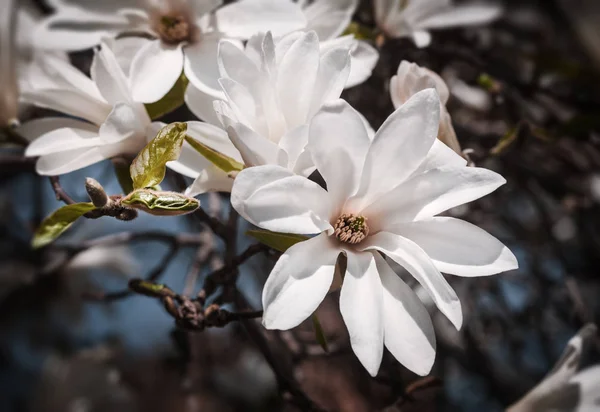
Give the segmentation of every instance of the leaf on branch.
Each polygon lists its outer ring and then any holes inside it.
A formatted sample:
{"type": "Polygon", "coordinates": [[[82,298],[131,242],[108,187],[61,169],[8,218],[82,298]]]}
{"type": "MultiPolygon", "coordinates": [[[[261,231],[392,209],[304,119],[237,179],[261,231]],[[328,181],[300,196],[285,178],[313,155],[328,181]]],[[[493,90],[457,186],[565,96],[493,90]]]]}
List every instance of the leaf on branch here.
{"type": "Polygon", "coordinates": [[[145,107],[148,114],[153,121],[173,111],[180,107],[184,104],[184,97],[189,81],[183,73],[181,75],[170,91],[162,98],[157,102],[146,104],[145,107]]]}
{"type": "Polygon", "coordinates": [[[262,243],[272,248],[281,252],[285,252],[289,248],[297,243],[308,239],[308,237],[303,235],[282,233],[278,233],[265,230],[247,230],[246,235],[250,236],[262,243]]]}
{"type": "Polygon", "coordinates": [[[326,353],[329,353],[329,350],[327,340],[320,322],[316,314],[317,313],[313,313],[311,317],[315,333],[315,337],[317,341],[322,348],[326,353]]]}
{"type": "Polygon", "coordinates": [[[200,204],[198,200],[176,192],[156,191],[148,189],[137,189],[121,200],[121,204],[128,206],[132,208],[138,209],[150,214],[160,216],[170,216],[181,215],[193,212],[198,208],[200,204]]]}
{"type": "Polygon", "coordinates": [[[130,167],[130,173],[133,183],[133,189],[140,189],[154,186],[160,184],[164,178],[166,170],[166,163],[178,159],[180,154],[184,139],[186,135],[187,127],[187,123],[172,123],[162,128],[154,139],[152,139],[136,157],[130,167]]]}
{"type": "Polygon", "coordinates": [[[189,136],[186,136],[185,140],[198,152],[217,167],[227,173],[238,172],[244,168],[243,164],[230,157],[223,154],[213,149],[193,138],[189,136]]]}
{"type": "Polygon", "coordinates": [[[32,242],[32,248],[39,248],[51,243],[70,227],[77,219],[86,213],[97,208],[91,203],[76,203],[64,206],[55,211],[42,222],[34,235],[32,242]]]}

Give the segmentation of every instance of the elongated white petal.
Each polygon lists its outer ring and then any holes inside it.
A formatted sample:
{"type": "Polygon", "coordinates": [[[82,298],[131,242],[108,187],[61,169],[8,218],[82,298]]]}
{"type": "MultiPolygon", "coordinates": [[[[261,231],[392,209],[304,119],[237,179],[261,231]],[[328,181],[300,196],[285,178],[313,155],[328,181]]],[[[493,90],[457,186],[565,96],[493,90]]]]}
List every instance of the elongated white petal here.
{"type": "Polygon", "coordinates": [[[116,104],[104,123],[100,126],[99,133],[100,138],[105,142],[110,143],[117,143],[136,135],[141,135],[145,134],[147,123],[142,121],[146,119],[140,119],[137,115],[136,110],[131,106],[122,102],[116,104]]]}
{"type": "Polygon", "coordinates": [[[104,41],[108,43],[110,48],[114,54],[117,61],[123,72],[127,75],[130,73],[133,60],[139,51],[149,43],[154,40],[143,37],[128,36],[116,39],[104,39],[104,41]]]}
{"type": "Polygon", "coordinates": [[[197,176],[191,186],[187,188],[185,194],[188,196],[196,196],[203,193],[212,192],[231,192],[234,180],[234,179],[228,176],[225,172],[210,163],[197,176]]]}
{"type": "Polygon", "coordinates": [[[315,32],[307,32],[295,41],[283,56],[278,67],[277,88],[278,102],[290,128],[298,126],[306,122],[311,106],[315,84],[319,70],[320,53],[319,48],[319,40],[315,32]]]}
{"type": "Polygon", "coordinates": [[[358,253],[347,251],[347,268],[340,294],[340,310],[349,333],[351,346],[358,359],[372,377],[377,375],[382,360],[384,337],[383,289],[374,256],[370,252],[358,253]]]}
{"type": "Polygon", "coordinates": [[[217,126],[222,126],[215,112],[213,102],[218,99],[213,96],[213,95],[205,93],[191,84],[190,83],[186,89],[184,97],[185,103],[192,113],[200,119],[204,121],[217,126]]]}
{"type": "MultiPolygon", "coordinates": [[[[228,135],[235,147],[239,151],[246,166],[257,166],[269,164],[280,164],[278,160],[281,150],[277,145],[268,139],[260,135],[242,123],[231,123],[227,128],[228,135]]],[[[287,158],[286,161],[282,164],[287,164],[287,158]]]]}
{"type": "Polygon", "coordinates": [[[307,118],[311,118],[325,103],[339,98],[346,85],[350,70],[350,56],[348,50],[341,48],[335,48],[325,52],[321,57],[316,81],[314,85],[310,111],[307,118]]]}
{"type": "Polygon", "coordinates": [[[464,5],[454,6],[445,10],[440,11],[429,17],[419,22],[418,27],[424,29],[432,29],[485,24],[493,21],[500,17],[502,13],[502,9],[499,5],[485,4],[468,4],[464,5]]]}
{"type": "Polygon", "coordinates": [[[130,79],[133,98],[136,102],[151,103],[160,100],[174,85],[182,73],[184,60],[181,45],[172,46],[164,43],[159,40],[156,40],[149,43],[138,51],[131,64],[130,73],[130,79]]]}
{"type": "Polygon", "coordinates": [[[379,60],[379,52],[367,42],[359,40],[356,40],[356,44],[351,53],[351,70],[347,81],[346,88],[353,87],[362,83],[371,77],[374,68],[379,60]]]}
{"type": "Polygon", "coordinates": [[[413,174],[413,176],[419,175],[433,169],[442,168],[461,168],[467,166],[467,161],[453,150],[438,139],[436,139],[425,159],[413,174]]]}
{"type": "Polygon", "coordinates": [[[413,95],[422,90],[429,88],[436,88],[441,102],[444,106],[449,98],[449,91],[447,86],[443,79],[436,73],[426,68],[418,66],[417,64],[406,61],[402,61],[399,66],[396,75],[392,77],[390,87],[390,95],[395,108],[399,107],[407,101],[413,95]]]}
{"type": "Polygon", "coordinates": [[[30,92],[22,92],[21,97],[22,101],[42,107],[54,110],[69,115],[87,120],[99,126],[107,117],[111,110],[111,106],[105,103],[91,99],[86,95],[76,91],[61,89],[49,89],[30,92]]]}
{"type": "Polygon", "coordinates": [[[449,217],[436,217],[425,220],[399,224],[389,228],[390,232],[396,233],[411,240],[424,250],[441,272],[467,277],[492,275],[517,268],[518,264],[516,258],[510,250],[494,237],[476,226],[464,221],[449,217]]]}
{"type": "Polygon", "coordinates": [[[463,321],[461,305],[457,295],[423,249],[410,240],[398,235],[386,232],[380,232],[368,237],[359,245],[361,250],[375,250],[380,251],[406,269],[423,287],[430,295],[440,310],[453,324],[459,330],[463,321]]]}
{"type": "Polygon", "coordinates": [[[467,203],[489,194],[505,183],[505,179],[497,173],[487,169],[471,167],[461,167],[463,168],[440,169],[434,169],[422,174],[414,176],[410,179],[379,198],[364,210],[365,215],[373,217],[369,223],[374,229],[383,228],[392,224],[418,220],[434,216],[453,207],[467,203]]]}
{"type": "Polygon", "coordinates": [[[271,31],[274,36],[280,36],[306,27],[306,19],[301,9],[298,5],[291,1],[271,0],[239,0],[223,7],[217,10],[215,14],[217,30],[226,34],[231,37],[242,39],[247,39],[259,32],[264,32],[271,31]]]}
{"type": "Polygon", "coordinates": [[[100,49],[96,51],[91,67],[91,76],[105,100],[111,104],[119,102],[132,102],[131,93],[126,75],[121,68],[114,54],[107,43],[103,42],[100,49]]]}
{"type": "Polygon", "coordinates": [[[420,30],[412,32],[411,36],[415,44],[418,48],[423,48],[428,47],[431,43],[432,38],[431,34],[427,31],[423,30],[420,30]]]}
{"type": "Polygon", "coordinates": [[[309,317],[317,308],[329,290],[333,279],[335,264],[340,251],[326,233],[321,233],[320,235],[292,246],[280,257],[268,278],[263,291],[262,299],[264,311],[263,318],[263,325],[268,329],[278,329],[285,330],[293,328],[309,317]]]}
{"type": "Polygon", "coordinates": [[[201,16],[208,13],[213,11],[223,4],[223,0],[203,0],[201,1],[195,1],[189,2],[196,16],[201,16]]]}
{"type": "Polygon", "coordinates": [[[18,117],[18,101],[19,95],[18,86],[17,63],[15,59],[17,52],[16,48],[17,12],[18,7],[16,0],[8,0],[3,3],[0,18],[0,120],[0,127],[5,127],[18,117]]]}
{"type": "Polygon", "coordinates": [[[422,376],[428,375],[434,362],[436,345],[435,334],[430,316],[422,302],[411,288],[392,270],[388,264],[378,253],[374,255],[383,288],[384,341],[387,348],[397,360],[410,370],[422,376]]]}
{"type": "Polygon", "coordinates": [[[239,173],[235,180],[232,191],[231,202],[233,207],[250,222],[265,229],[280,232],[304,234],[318,233],[332,228],[329,222],[331,211],[330,199],[327,192],[315,183],[305,178],[295,175],[287,169],[277,166],[268,165],[248,168],[239,173]]]}
{"type": "Polygon", "coordinates": [[[97,136],[98,132],[98,127],[94,125],[75,119],[64,117],[46,117],[29,121],[28,121],[19,126],[17,130],[20,135],[32,142],[38,138],[48,133],[56,131],[57,129],[68,128],[80,129],[88,131],[97,136]]]}
{"type": "Polygon", "coordinates": [[[227,100],[228,105],[234,114],[236,119],[256,131],[266,130],[266,126],[263,118],[257,116],[257,106],[260,102],[255,102],[254,97],[247,88],[233,80],[228,78],[221,78],[219,82],[227,100]]]}
{"type": "Polygon", "coordinates": [[[600,389],[600,366],[594,366],[583,371],[574,376],[570,381],[571,384],[576,384],[578,387],[578,391],[579,397],[576,408],[574,410],[577,412],[592,412],[598,409],[598,406],[600,402],[600,397],[599,393],[600,389]]]}
{"type": "Polygon", "coordinates": [[[88,166],[108,158],[97,146],[90,148],[83,148],[63,151],[45,155],[39,158],[36,164],[36,170],[38,174],[51,176],[65,174],[88,166]]]}
{"type": "Polygon", "coordinates": [[[232,158],[239,162],[242,162],[242,158],[239,152],[231,142],[226,132],[220,128],[210,124],[201,122],[191,121],[187,123],[187,134],[191,137],[210,147],[211,148],[232,158]]]}
{"type": "Polygon", "coordinates": [[[412,174],[423,161],[431,148],[438,134],[440,105],[439,98],[434,89],[427,89],[416,94],[394,112],[384,123],[377,132],[367,154],[359,193],[366,201],[390,190],[399,184],[412,174]]]}
{"type": "Polygon", "coordinates": [[[185,59],[184,66],[184,70],[185,74],[192,84],[203,92],[217,96],[221,93],[220,86],[218,82],[220,76],[219,72],[218,57],[219,42],[223,39],[223,33],[204,33],[200,41],[186,46],[184,50],[185,59]]]}
{"type": "MultiPolygon", "coordinates": [[[[304,124],[294,129],[290,130],[282,136],[279,145],[287,154],[287,167],[292,170],[294,169],[299,157],[306,147],[308,140],[309,129],[308,125],[304,124]]],[[[306,165],[302,166],[305,168],[310,166],[306,165]]]]}
{"type": "Polygon", "coordinates": [[[340,36],[348,26],[356,9],[358,4],[358,0],[316,0],[303,9],[308,23],[307,29],[316,31],[321,42],[340,36]]]}
{"type": "MultiPolygon", "coordinates": [[[[220,76],[229,78],[241,84],[251,92],[255,92],[255,85],[260,76],[260,60],[256,63],[244,50],[240,49],[239,44],[229,41],[223,41],[219,43],[218,52],[218,59],[220,76]]],[[[258,35],[255,39],[261,38],[258,35]]]]}
{"type": "Polygon", "coordinates": [[[64,127],[52,130],[42,135],[31,143],[26,150],[25,155],[31,157],[48,155],[49,154],[84,148],[95,147],[103,144],[98,135],[98,128],[91,125],[87,125],[81,121],[76,127],[64,127]]]}
{"type": "Polygon", "coordinates": [[[363,166],[367,152],[371,143],[362,120],[355,110],[345,101],[340,99],[325,105],[315,116],[311,122],[309,134],[309,144],[308,148],[312,155],[315,164],[326,182],[334,207],[341,208],[347,199],[355,193],[358,188],[363,166]]]}

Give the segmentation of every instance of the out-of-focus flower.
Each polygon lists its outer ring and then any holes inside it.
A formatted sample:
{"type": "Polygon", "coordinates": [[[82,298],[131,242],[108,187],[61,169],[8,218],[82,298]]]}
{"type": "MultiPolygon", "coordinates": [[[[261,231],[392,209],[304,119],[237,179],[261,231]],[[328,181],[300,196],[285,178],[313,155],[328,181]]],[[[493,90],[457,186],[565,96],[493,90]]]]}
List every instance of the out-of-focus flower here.
{"type": "Polygon", "coordinates": [[[402,61],[399,67],[396,75],[392,77],[390,84],[390,90],[391,98],[395,108],[399,107],[407,101],[413,95],[422,90],[429,88],[436,88],[440,99],[440,126],[438,134],[438,138],[457,153],[462,155],[461,148],[456,136],[452,123],[451,117],[446,108],[446,104],[449,98],[449,91],[447,86],[443,79],[434,72],[426,68],[421,67],[414,63],[402,61]]]}
{"type": "Polygon", "coordinates": [[[87,271],[97,269],[105,269],[122,276],[129,277],[135,276],[139,271],[139,266],[128,248],[124,246],[98,246],[86,250],[78,254],[65,265],[64,272],[75,274],[82,271],[87,271]]]}
{"type": "Polygon", "coordinates": [[[316,166],[327,184],[327,189],[283,167],[272,165],[248,168],[240,172],[235,180],[231,197],[232,206],[250,222],[265,229],[278,232],[319,235],[290,247],[279,259],[269,277],[263,291],[264,325],[270,329],[287,329],[295,327],[313,313],[329,290],[340,253],[346,254],[347,268],[340,293],[340,308],[354,352],[371,375],[377,374],[385,345],[398,360],[414,372],[423,375],[430,371],[435,357],[435,337],[430,317],[417,296],[392,270],[380,253],[400,264],[427,290],[439,308],[458,329],[462,323],[462,312],[459,298],[440,272],[470,277],[491,275],[516,268],[518,263],[510,250],[495,238],[472,224],[454,218],[434,216],[455,206],[472,201],[493,191],[505,182],[501,176],[489,170],[465,166],[466,161],[437,140],[440,105],[435,89],[427,89],[416,94],[390,116],[371,140],[359,115],[343,99],[327,104],[316,114],[310,125],[308,149],[316,166]]]}
{"type": "Polygon", "coordinates": [[[222,4],[222,0],[151,0],[141,1],[105,0],[93,3],[83,0],[53,0],[57,12],[45,20],[36,31],[36,39],[40,47],[55,49],[80,50],[97,45],[104,36],[122,34],[149,34],[153,39],[138,38],[135,45],[135,55],[131,63],[129,76],[131,80],[133,97],[138,101],[146,103],[158,101],[171,89],[184,70],[186,76],[195,86],[208,93],[219,91],[216,57],[219,41],[225,38],[246,39],[259,30],[271,30],[281,33],[303,27],[306,23],[303,14],[285,1],[275,0],[243,0],[216,10],[222,4]],[[237,6],[244,14],[232,12],[232,6],[237,6]]]}
{"type": "Polygon", "coordinates": [[[152,123],[143,104],[138,102],[133,98],[128,79],[118,64],[108,44],[104,43],[94,56],[91,68],[92,80],[68,63],[59,58],[48,56],[31,69],[41,72],[39,76],[29,75],[30,86],[22,92],[22,99],[26,102],[58,111],[90,122],[64,117],[49,117],[26,122],[19,131],[28,139],[36,139],[27,147],[26,156],[39,157],[36,168],[40,175],[57,175],[67,173],[115,156],[134,156],[143,148],[148,137],[153,137],[157,129],[152,123]]]}
{"type": "Polygon", "coordinates": [[[16,70],[16,55],[15,38],[17,17],[16,0],[5,0],[0,7],[0,127],[6,127],[14,123],[18,117],[18,97],[19,93],[16,70]]]}
{"type": "Polygon", "coordinates": [[[427,47],[431,41],[430,29],[438,29],[483,24],[488,23],[498,18],[502,14],[502,9],[498,5],[473,3],[469,4],[454,5],[452,0],[374,0],[375,19],[379,28],[390,38],[411,37],[418,47],[427,47]]]}
{"type": "Polygon", "coordinates": [[[596,412],[600,403],[600,366],[594,366],[578,372],[582,356],[585,349],[595,338],[598,328],[593,324],[588,324],[581,329],[568,343],[561,357],[554,367],[546,377],[520,400],[508,408],[506,412],[596,412]]]}
{"type": "MultiPolygon", "coordinates": [[[[219,50],[219,64],[222,76],[220,82],[226,99],[214,101],[214,110],[223,129],[221,147],[226,144],[230,145],[229,153],[236,152],[246,166],[253,166],[269,164],[279,165],[299,174],[306,175],[315,170],[310,155],[304,150],[308,140],[308,123],[325,102],[337,99],[345,86],[350,68],[349,48],[342,46],[321,51],[317,34],[312,32],[294,32],[274,42],[271,34],[253,36],[242,51],[234,43],[222,42],[219,50]]],[[[191,177],[199,176],[188,192],[193,195],[209,190],[215,190],[216,183],[219,190],[230,190],[232,182],[223,172],[208,176],[203,170],[206,163],[198,153],[191,154],[183,153],[173,169],[191,177]]],[[[193,98],[188,100],[189,107],[203,119],[205,110],[210,110],[200,97],[198,105],[193,98]]],[[[217,150],[213,141],[204,141],[207,145],[217,150]]]]}

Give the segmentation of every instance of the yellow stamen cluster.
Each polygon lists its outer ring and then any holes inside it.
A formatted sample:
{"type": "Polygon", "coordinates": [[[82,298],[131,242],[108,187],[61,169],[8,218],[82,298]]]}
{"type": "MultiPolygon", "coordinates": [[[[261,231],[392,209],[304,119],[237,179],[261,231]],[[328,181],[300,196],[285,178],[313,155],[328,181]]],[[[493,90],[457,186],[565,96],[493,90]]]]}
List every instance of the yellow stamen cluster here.
{"type": "Polygon", "coordinates": [[[353,214],[342,214],[337,220],[334,226],[334,234],[339,240],[346,243],[355,244],[359,243],[367,237],[370,229],[366,223],[366,218],[362,216],[356,216],[353,214]]]}
{"type": "Polygon", "coordinates": [[[164,42],[169,43],[176,44],[190,39],[191,33],[191,28],[189,23],[185,17],[180,15],[166,15],[161,17],[157,29],[159,35],[164,42]]]}

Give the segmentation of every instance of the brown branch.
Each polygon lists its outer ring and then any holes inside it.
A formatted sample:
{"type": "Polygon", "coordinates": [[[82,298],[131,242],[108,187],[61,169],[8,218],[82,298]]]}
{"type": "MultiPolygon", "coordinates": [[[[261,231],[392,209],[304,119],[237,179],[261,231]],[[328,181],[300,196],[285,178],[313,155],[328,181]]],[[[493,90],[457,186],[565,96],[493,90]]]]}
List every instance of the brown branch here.
{"type": "Polygon", "coordinates": [[[62,201],[67,205],[76,203],[66,192],[62,187],[60,183],[59,178],[58,176],[50,176],[49,178],[57,200],[62,201]]]}

